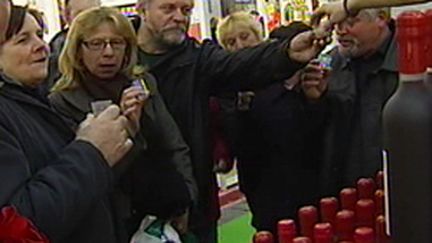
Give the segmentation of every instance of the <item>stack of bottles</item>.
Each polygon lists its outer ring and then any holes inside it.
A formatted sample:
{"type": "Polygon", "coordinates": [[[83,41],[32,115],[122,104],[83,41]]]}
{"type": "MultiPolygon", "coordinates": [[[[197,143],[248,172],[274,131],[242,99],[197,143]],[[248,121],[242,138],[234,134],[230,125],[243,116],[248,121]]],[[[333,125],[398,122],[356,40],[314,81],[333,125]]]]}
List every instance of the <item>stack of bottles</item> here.
{"type": "Polygon", "coordinates": [[[270,232],[264,231],[258,232],[254,235],[253,242],[256,243],[390,243],[390,238],[386,233],[385,226],[384,207],[383,172],[378,172],[375,179],[367,178],[363,178],[358,180],[356,188],[346,188],[340,191],[339,200],[335,197],[321,198],[319,208],[312,206],[304,206],[298,210],[298,223],[290,219],[281,220],[278,224],[278,240],[270,232]]]}

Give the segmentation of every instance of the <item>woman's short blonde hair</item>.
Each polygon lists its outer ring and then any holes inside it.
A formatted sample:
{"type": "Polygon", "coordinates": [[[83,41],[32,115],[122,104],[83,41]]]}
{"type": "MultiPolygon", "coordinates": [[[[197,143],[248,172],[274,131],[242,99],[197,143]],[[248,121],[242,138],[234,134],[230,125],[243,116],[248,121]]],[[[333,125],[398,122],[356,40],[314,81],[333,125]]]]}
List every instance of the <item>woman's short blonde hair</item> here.
{"type": "Polygon", "coordinates": [[[59,68],[62,75],[51,91],[57,91],[71,89],[78,87],[85,68],[80,56],[81,46],[86,36],[91,35],[94,30],[103,23],[110,23],[118,33],[120,35],[124,38],[127,44],[125,52],[125,58],[121,72],[128,76],[131,76],[137,59],[137,44],[136,35],[132,25],[127,18],[121,14],[118,10],[108,7],[99,7],[84,11],[75,18],[68,32],[65,44],[59,58],[59,68]]]}
{"type": "Polygon", "coordinates": [[[227,16],[219,22],[217,29],[217,38],[224,49],[227,47],[226,38],[227,35],[239,27],[249,28],[256,36],[258,40],[263,40],[262,34],[262,30],[259,22],[255,20],[253,16],[246,12],[237,12],[227,16]]]}

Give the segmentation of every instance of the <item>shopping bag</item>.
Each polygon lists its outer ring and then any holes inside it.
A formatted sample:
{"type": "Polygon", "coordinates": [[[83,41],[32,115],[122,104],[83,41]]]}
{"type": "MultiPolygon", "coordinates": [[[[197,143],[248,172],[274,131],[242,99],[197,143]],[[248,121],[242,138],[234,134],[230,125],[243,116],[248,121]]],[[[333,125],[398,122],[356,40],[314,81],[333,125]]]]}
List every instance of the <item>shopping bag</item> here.
{"type": "Polygon", "coordinates": [[[180,239],[179,235],[176,230],[172,227],[170,223],[164,220],[160,220],[153,216],[146,216],[142,221],[140,226],[137,232],[136,231],[131,240],[131,243],[183,243],[180,239]]]}

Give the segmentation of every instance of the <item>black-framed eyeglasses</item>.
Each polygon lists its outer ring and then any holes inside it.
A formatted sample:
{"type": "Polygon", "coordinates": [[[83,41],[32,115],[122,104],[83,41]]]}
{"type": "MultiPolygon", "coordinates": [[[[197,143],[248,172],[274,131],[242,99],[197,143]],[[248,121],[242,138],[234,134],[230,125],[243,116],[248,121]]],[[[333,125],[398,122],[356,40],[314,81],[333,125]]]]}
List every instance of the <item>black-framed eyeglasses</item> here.
{"type": "Polygon", "coordinates": [[[104,49],[105,49],[109,44],[111,48],[115,50],[123,50],[126,48],[127,44],[125,40],[121,39],[95,39],[91,40],[81,42],[88,48],[88,49],[96,51],[100,51],[104,49]]]}

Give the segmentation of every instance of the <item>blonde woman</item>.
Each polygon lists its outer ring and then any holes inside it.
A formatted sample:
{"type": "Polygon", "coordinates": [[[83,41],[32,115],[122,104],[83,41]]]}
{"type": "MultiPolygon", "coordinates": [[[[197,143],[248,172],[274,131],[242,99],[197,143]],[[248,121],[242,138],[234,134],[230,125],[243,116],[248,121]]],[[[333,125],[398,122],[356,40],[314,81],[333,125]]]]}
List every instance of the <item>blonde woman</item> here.
{"type": "Polygon", "coordinates": [[[107,103],[119,104],[124,115],[134,122],[130,126],[129,134],[133,137],[135,144],[131,151],[124,159],[125,168],[117,168],[116,175],[121,181],[122,188],[117,188],[115,204],[121,207],[120,219],[132,222],[129,226],[131,234],[137,228],[140,221],[146,214],[151,214],[167,220],[182,219],[175,222],[180,231],[185,231],[187,211],[197,193],[192,175],[188,147],[184,142],[176,125],[167,110],[158,92],[154,78],[144,72],[142,68],[135,67],[137,47],[135,33],[127,18],[113,8],[102,7],[88,10],[76,17],[69,30],[65,46],[60,57],[59,65],[62,76],[53,88],[50,98],[53,105],[59,112],[76,124],[83,120],[96,104],[107,103]]]}
{"type": "MultiPolygon", "coordinates": [[[[299,75],[297,74],[287,81],[283,80],[264,89],[257,89],[252,92],[243,92],[237,97],[236,124],[237,137],[236,146],[240,188],[245,194],[252,213],[252,224],[257,231],[268,230],[277,236],[277,222],[282,219],[290,218],[295,219],[297,210],[300,206],[314,203],[317,199],[319,168],[319,148],[317,143],[320,139],[320,127],[314,125],[313,121],[318,123],[323,117],[318,105],[309,104],[307,97],[299,90],[299,75]],[[313,155],[309,151],[315,151],[313,155]]],[[[240,51],[245,48],[253,48],[263,42],[258,23],[246,13],[235,13],[223,19],[218,27],[218,34],[221,45],[231,52],[240,51]]],[[[282,29],[281,39],[290,37],[295,33],[311,29],[303,23],[295,23],[282,29]]]]}
{"type": "Polygon", "coordinates": [[[217,36],[219,41],[223,48],[231,52],[239,50],[246,47],[250,47],[255,46],[263,42],[262,33],[259,22],[254,19],[251,14],[244,12],[237,12],[228,16],[221,21],[220,22],[217,29],[217,36]]]}

